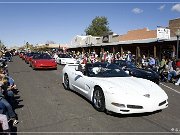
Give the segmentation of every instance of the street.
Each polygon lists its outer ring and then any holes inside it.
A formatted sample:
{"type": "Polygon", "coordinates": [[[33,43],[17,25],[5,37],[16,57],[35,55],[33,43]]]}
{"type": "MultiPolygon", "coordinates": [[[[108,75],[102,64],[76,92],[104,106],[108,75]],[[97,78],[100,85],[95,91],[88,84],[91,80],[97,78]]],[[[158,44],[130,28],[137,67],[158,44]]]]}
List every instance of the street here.
{"type": "Polygon", "coordinates": [[[13,57],[13,62],[8,63],[8,67],[10,75],[14,78],[16,84],[19,92],[17,97],[20,102],[19,107],[15,110],[18,115],[19,124],[17,126],[17,133],[49,133],[47,134],[56,133],[74,133],[78,134],[82,133],[86,134],[91,133],[97,134],[102,133],[110,134],[133,133],[157,133],[171,134],[176,133],[180,133],[180,108],[179,104],[180,94],[180,87],[175,85],[171,83],[164,83],[159,85],[165,90],[169,98],[169,107],[159,112],[141,114],[127,115],[109,114],[97,112],[90,103],[81,96],[74,92],[64,90],[62,83],[62,71],[63,65],[58,65],[58,70],[34,70],[17,56],[13,57]]]}

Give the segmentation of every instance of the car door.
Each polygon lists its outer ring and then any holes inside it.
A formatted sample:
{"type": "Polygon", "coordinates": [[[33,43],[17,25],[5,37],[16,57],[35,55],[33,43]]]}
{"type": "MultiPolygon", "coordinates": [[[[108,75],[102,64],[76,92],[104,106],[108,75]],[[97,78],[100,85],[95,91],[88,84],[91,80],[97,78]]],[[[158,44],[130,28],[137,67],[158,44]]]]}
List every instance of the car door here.
{"type": "Polygon", "coordinates": [[[75,71],[74,76],[73,83],[72,84],[74,88],[74,90],[84,95],[85,94],[87,93],[85,89],[86,75],[85,77],[81,71],[75,71]]]}

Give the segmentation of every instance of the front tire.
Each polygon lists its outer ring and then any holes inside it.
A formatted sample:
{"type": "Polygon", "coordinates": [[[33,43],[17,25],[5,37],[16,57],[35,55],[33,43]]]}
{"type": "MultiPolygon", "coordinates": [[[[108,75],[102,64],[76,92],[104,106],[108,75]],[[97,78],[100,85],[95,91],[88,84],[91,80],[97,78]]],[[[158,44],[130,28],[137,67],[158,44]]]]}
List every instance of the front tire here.
{"type": "Polygon", "coordinates": [[[70,90],[69,83],[69,78],[67,74],[64,74],[64,87],[66,90],[70,90]]]}
{"type": "Polygon", "coordinates": [[[92,102],[93,100],[93,105],[96,110],[100,112],[104,112],[105,110],[105,99],[103,91],[102,92],[101,88],[96,88],[93,93],[93,98],[92,102]]]}

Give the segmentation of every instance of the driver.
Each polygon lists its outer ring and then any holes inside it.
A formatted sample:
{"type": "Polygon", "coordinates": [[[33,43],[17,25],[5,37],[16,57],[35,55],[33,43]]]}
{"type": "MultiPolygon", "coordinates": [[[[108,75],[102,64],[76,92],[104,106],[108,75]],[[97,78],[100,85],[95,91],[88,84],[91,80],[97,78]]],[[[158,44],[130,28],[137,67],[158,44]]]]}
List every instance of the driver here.
{"type": "Polygon", "coordinates": [[[85,69],[85,64],[79,64],[78,67],[78,71],[79,71],[83,72],[85,69]]]}

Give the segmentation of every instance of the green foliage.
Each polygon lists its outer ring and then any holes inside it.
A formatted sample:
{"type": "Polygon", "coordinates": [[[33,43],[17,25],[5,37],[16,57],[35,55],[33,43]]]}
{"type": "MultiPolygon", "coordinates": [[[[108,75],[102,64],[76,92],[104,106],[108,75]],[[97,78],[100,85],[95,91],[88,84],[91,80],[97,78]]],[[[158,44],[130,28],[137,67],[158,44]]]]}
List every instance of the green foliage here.
{"type": "Polygon", "coordinates": [[[86,36],[87,35],[98,36],[102,36],[110,32],[111,30],[109,28],[108,23],[109,25],[107,18],[103,16],[101,17],[97,16],[97,18],[96,16],[94,20],[93,18],[91,25],[89,25],[89,27],[85,29],[86,36]]]}

